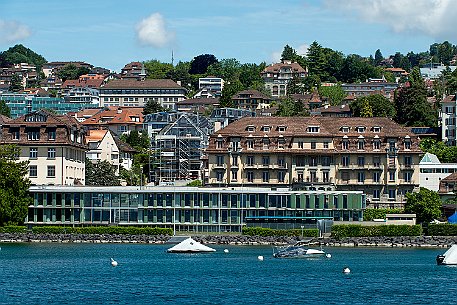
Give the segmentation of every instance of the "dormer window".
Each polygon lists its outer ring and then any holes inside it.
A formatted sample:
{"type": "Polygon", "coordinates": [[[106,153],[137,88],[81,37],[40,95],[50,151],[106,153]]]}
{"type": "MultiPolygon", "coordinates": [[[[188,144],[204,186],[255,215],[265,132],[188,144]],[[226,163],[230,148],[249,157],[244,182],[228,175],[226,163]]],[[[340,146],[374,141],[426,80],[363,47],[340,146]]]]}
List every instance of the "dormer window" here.
{"type": "Polygon", "coordinates": [[[269,127],[271,126],[265,125],[263,126],[262,126],[261,130],[265,132],[269,132],[271,128],[269,127]]]}
{"type": "Polygon", "coordinates": [[[278,126],[277,129],[278,132],[285,132],[286,128],[285,126],[278,126]]]}
{"type": "Polygon", "coordinates": [[[279,138],[278,141],[278,149],[284,149],[285,143],[285,139],[283,138],[279,138]]]}
{"type": "Polygon", "coordinates": [[[358,150],[364,150],[364,148],[365,140],[363,138],[359,138],[358,143],[358,150]]]}
{"type": "Polygon", "coordinates": [[[268,150],[269,148],[270,141],[268,137],[264,137],[262,141],[263,143],[263,150],[268,150]]]}
{"type": "Polygon", "coordinates": [[[350,127],[346,126],[342,126],[340,129],[342,132],[347,133],[350,131],[350,127]]]}
{"type": "Polygon", "coordinates": [[[362,126],[358,126],[357,128],[356,126],[356,131],[359,133],[364,133],[366,129],[366,127],[362,126]]]}
{"type": "Polygon", "coordinates": [[[248,126],[247,126],[246,130],[249,132],[255,132],[255,126],[251,125],[250,125],[248,126]]]}
{"type": "Polygon", "coordinates": [[[223,147],[223,140],[222,138],[218,138],[216,141],[216,148],[218,149],[222,149],[223,147]]]}
{"type": "Polygon", "coordinates": [[[405,138],[404,145],[405,150],[410,150],[411,148],[411,141],[409,137],[407,138],[405,138]]]}
{"type": "Polygon", "coordinates": [[[37,113],[36,113],[34,114],[33,114],[26,116],[25,121],[28,122],[46,122],[47,118],[45,115],[37,113]]]}
{"type": "Polygon", "coordinates": [[[381,127],[377,126],[375,126],[372,128],[373,132],[378,133],[381,131],[381,127]]]}
{"type": "Polygon", "coordinates": [[[309,126],[307,129],[308,132],[311,133],[319,133],[319,126],[309,126]]]}

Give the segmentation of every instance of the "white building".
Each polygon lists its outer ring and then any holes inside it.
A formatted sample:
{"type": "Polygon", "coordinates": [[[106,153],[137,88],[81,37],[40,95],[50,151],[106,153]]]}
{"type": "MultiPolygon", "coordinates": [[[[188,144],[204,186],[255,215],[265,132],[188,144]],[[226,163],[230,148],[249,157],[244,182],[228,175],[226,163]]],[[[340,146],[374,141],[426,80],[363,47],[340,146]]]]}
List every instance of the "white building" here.
{"type": "Polygon", "coordinates": [[[218,77],[208,76],[209,77],[199,78],[199,89],[201,89],[205,88],[212,92],[216,93],[216,96],[220,96],[223,89],[225,83],[223,79],[218,77]]]}
{"type": "Polygon", "coordinates": [[[440,65],[434,64],[432,64],[432,65],[428,67],[424,67],[420,68],[420,71],[422,78],[427,79],[437,79],[441,76],[443,71],[445,71],[447,67],[449,67],[449,68],[452,73],[457,67],[457,66],[446,66],[441,64],[440,65]]]}
{"type": "Polygon", "coordinates": [[[456,145],[456,109],[457,105],[456,102],[456,98],[457,94],[453,95],[447,96],[443,99],[442,104],[441,114],[442,138],[445,143],[449,145],[456,145]]]}
{"type": "Polygon", "coordinates": [[[150,100],[156,100],[163,108],[176,109],[176,103],[185,99],[186,89],[182,87],[170,79],[147,79],[143,80],[133,79],[122,79],[118,80],[112,80],[100,88],[100,107],[115,106],[142,107],[150,100]]]}
{"type": "Polygon", "coordinates": [[[419,164],[420,173],[419,174],[419,179],[420,187],[423,187],[433,191],[438,191],[439,187],[440,181],[451,174],[457,171],[457,163],[441,163],[436,155],[430,153],[426,153],[422,159],[419,164]]]}

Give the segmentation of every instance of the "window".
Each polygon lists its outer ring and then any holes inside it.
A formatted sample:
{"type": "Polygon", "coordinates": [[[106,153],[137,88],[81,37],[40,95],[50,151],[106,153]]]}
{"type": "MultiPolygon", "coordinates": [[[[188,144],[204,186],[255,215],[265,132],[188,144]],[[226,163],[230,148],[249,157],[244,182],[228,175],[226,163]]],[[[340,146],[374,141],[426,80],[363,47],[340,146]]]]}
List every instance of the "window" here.
{"type": "Polygon", "coordinates": [[[269,156],[263,156],[262,159],[262,165],[264,166],[268,166],[270,164],[270,160],[269,156]]]}
{"type": "Polygon", "coordinates": [[[246,162],[247,164],[247,166],[253,166],[254,164],[254,156],[247,156],[246,162]]]}
{"type": "Polygon", "coordinates": [[[247,144],[247,148],[250,149],[254,149],[254,141],[252,140],[247,140],[246,142],[247,144]]]}
{"type": "Polygon", "coordinates": [[[250,125],[250,126],[247,127],[247,131],[250,132],[254,132],[255,130],[255,126],[250,125]]]}
{"type": "Polygon", "coordinates": [[[247,178],[248,182],[253,182],[254,176],[254,172],[252,171],[248,171],[247,174],[247,178]]]}
{"type": "Polygon", "coordinates": [[[377,126],[374,126],[373,128],[373,132],[378,133],[381,131],[381,127],[377,126]]]}
{"type": "Polygon", "coordinates": [[[56,155],[56,149],[54,148],[48,148],[47,158],[50,159],[55,159],[56,155]]]}
{"type": "Polygon", "coordinates": [[[324,149],[328,149],[329,147],[329,142],[323,142],[323,147],[324,149]]]}
{"type": "Polygon", "coordinates": [[[34,131],[29,131],[27,132],[27,136],[29,141],[36,141],[40,140],[40,134],[39,130],[32,130],[34,131]]]}
{"type": "Polygon", "coordinates": [[[359,183],[363,183],[365,180],[365,173],[363,171],[359,171],[357,177],[358,175],[358,181],[359,183]]]}
{"type": "Polygon", "coordinates": [[[359,156],[357,162],[359,167],[363,167],[365,164],[365,157],[363,156],[359,156]]]}
{"type": "Polygon", "coordinates": [[[231,173],[232,174],[231,177],[232,175],[231,179],[232,181],[236,181],[237,179],[237,175],[238,171],[236,170],[232,170],[231,173]]]}
{"type": "Polygon", "coordinates": [[[359,139],[358,144],[358,150],[364,150],[364,146],[365,142],[363,139],[359,139]]]}
{"type": "Polygon", "coordinates": [[[373,171],[373,182],[378,183],[380,182],[381,173],[379,171],[375,171],[374,173],[373,171]]]}
{"type": "Polygon", "coordinates": [[[54,129],[49,129],[48,132],[48,140],[55,140],[56,138],[56,130],[54,129]]]}
{"type": "Polygon", "coordinates": [[[224,173],[221,171],[217,171],[216,174],[216,178],[217,182],[221,182],[223,181],[223,177],[224,173]]]}
{"type": "Polygon", "coordinates": [[[390,189],[389,192],[389,200],[395,200],[396,198],[396,193],[395,189],[390,189]]]}
{"type": "Polygon", "coordinates": [[[222,149],[223,147],[223,140],[218,140],[220,139],[216,140],[216,148],[218,149],[222,149]]]}
{"type": "Polygon", "coordinates": [[[29,151],[29,158],[32,159],[37,159],[38,155],[38,148],[30,148],[29,151]]]}
{"type": "Polygon", "coordinates": [[[263,141],[263,150],[268,150],[269,148],[269,146],[270,142],[268,138],[264,138],[263,141]]]}
{"type": "Polygon", "coordinates": [[[405,149],[406,150],[410,150],[411,148],[411,142],[408,138],[407,141],[406,139],[404,143],[405,149]]]}
{"type": "Polygon", "coordinates": [[[20,138],[20,133],[19,129],[16,129],[16,128],[12,130],[12,136],[13,140],[19,140],[20,138]]]}
{"type": "Polygon", "coordinates": [[[268,171],[264,171],[262,174],[262,178],[263,182],[268,183],[269,181],[269,173],[268,171]]]}
{"type": "Polygon", "coordinates": [[[347,150],[349,149],[349,141],[347,140],[343,140],[342,143],[342,149],[347,150]]]}
{"type": "Polygon", "coordinates": [[[405,167],[410,168],[411,168],[412,164],[412,160],[411,156],[404,156],[404,163],[405,167]]]}
{"type": "Polygon", "coordinates": [[[373,189],[373,199],[375,200],[379,200],[380,198],[380,191],[379,189],[375,189],[374,191],[373,189]]]}
{"type": "Polygon", "coordinates": [[[366,129],[364,126],[358,126],[360,127],[356,127],[356,131],[359,133],[364,133],[366,129]]]}
{"type": "Polygon", "coordinates": [[[344,170],[341,174],[342,180],[345,181],[349,181],[350,177],[350,176],[349,172],[345,171],[344,170]]]}
{"type": "Polygon", "coordinates": [[[298,141],[298,147],[299,149],[303,149],[304,147],[304,142],[300,141],[299,143],[298,141]]]}
{"type": "Polygon", "coordinates": [[[376,167],[380,167],[380,157],[378,156],[373,156],[373,166],[376,167]]]}
{"type": "Polygon", "coordinates": [[[341,131],[345,133],[348,133],[350,129],[351,128],[347,126],[343,126],[342,128],[341,126],[341,131]]]}
{"type": "Polygon", "coordinates": [[[35,165],[30,165],[29,168],[29,177],[37,177],[37,166],[35,165]]]}
{"type": "Polygon", "coordinates": [[[285,132],[286,128],[285,126],[279,126],[277,127],[278,131],[279,132],[285,132]]]}
{"type": "Polygon", "coordinates": [[[281,167],[285,167],[285,161],[284,157],[278,157],[277,162],[278,166],[281,167]]]}
{"type": "Polygon", "coordinates": [[[380,140],[374,140],[373,143],[373,149],[376,150],[380,150],[381,144],[380,140]]]}
{"type": "Polygon", "coordinates": [[[266,126],[262,126],[261,130],[265,132],[269,132],[270,130],[270,126],[268,126],[264,125],[266,126]]]}
{"type": "Polygon", "coordinates": [[[322,172],[323,182],[325,183],[329,183],[329,171],[324,171],[322,172]]]}
{"type": "Polygon", "coordinates": [[[345,167],[349,166],[350,160],[350,156],[342,156],[342,165],[345,167]]]}
{"type": "Polygon", "coordinates": [[[389,171],[389,181],[395,181],[395,171],[389,171]]]}
{"type": "Polygon", "coordinates": [[[238,156],[234,155],[233,157],[232,155],[232,165],[234,166],[238,166],[238,156]]]}
{"type": "Polygon", "coordinates": [[[309,126],[307,129],[308,132],[311,133],[319,133],[319,126],[309,126]]]}
{"type": "Polygon", "coordinates": [[[311,142],[311,149],[316,149],[316,142],[311,142]]]}
{"type": "Polygon", "coordinates": [[[284,149],[285,143],[285,139],[281,137],[278,139],[278,149],[284,149]]]}
{"type": "Polygon", "coordinates": [[[410,183],[412,180],[412,172],[408,171],[406,172],[404,172],[403,175],[404,182],[406,182],[410,183]]]}
{"type": "Polygon", "coordinates": [[[55,177],[55,166],[53,165],[48,165],[47,168],[47,177],[51,177],[49,178],[55,177]]]}
{"type": "Polygon", "coordinates": [[[283,183],[285,180],[285,172],[283,171],[279,171],[277,175],[278,175],[278,182],[283,183]]]}
{"type": "Polygon", "coordinates": [[[224,156],[218,155],[217,154],[216,159],[217,166],[222,166],[224,163],[224,156]]]}
{"type": "Polygon", "coordinates": [[[330,166],[331,162],[331,158],[328,156],[322,156],[321,159],[321,165],[324,166],[330,166]]]}

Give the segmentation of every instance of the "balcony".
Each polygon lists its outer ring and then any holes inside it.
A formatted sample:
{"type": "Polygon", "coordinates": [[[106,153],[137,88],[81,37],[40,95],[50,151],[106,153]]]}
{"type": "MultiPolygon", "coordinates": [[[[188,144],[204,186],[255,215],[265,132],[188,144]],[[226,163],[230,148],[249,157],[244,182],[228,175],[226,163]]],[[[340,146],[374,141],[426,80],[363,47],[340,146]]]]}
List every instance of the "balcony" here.
{"type": "Polygon", "coordinates": [[[225,164],[214,164],[210,167],[213,169],[226,169],[227,167],[228,166],[224,163],[225,164]]]}

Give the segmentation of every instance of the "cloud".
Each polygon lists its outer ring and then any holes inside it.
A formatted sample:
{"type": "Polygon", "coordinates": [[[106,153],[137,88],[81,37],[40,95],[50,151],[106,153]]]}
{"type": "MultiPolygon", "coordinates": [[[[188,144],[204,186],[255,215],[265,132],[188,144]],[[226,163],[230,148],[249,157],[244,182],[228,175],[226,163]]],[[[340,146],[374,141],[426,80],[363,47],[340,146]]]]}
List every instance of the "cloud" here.
{"type": "Polygon", "coordinates": [[[452,40],[457,39],[457,33],[454,29],[454,24],[457,17],[457,6],[453,0],[366,0],[362,1],[358,0],[324,0],[325,6],[333,11],[344,11],[350,14],[355,14],[357,18],[361,18],[367,22],[385,24],[397,33],[416,33],[423,34],[438,39],[445,39],[452,40]]]}
{"type": "Polygon", "coordinates": [[[12,21],[4,20],[0,19],[0,43],[11,43],[19,41],[29,37],[31,34],[29,27],[16,21],[12,21]]]}
{"type": "Polygon", "coordinates": [[[136,29],[137,38],[141,45],[147,46],[151,46],[157,48],[161,48],[166,46],[175,40],[175,33],[167,29],[164,18],[158,13],[154,13],[137,24],[136,29]]]}

